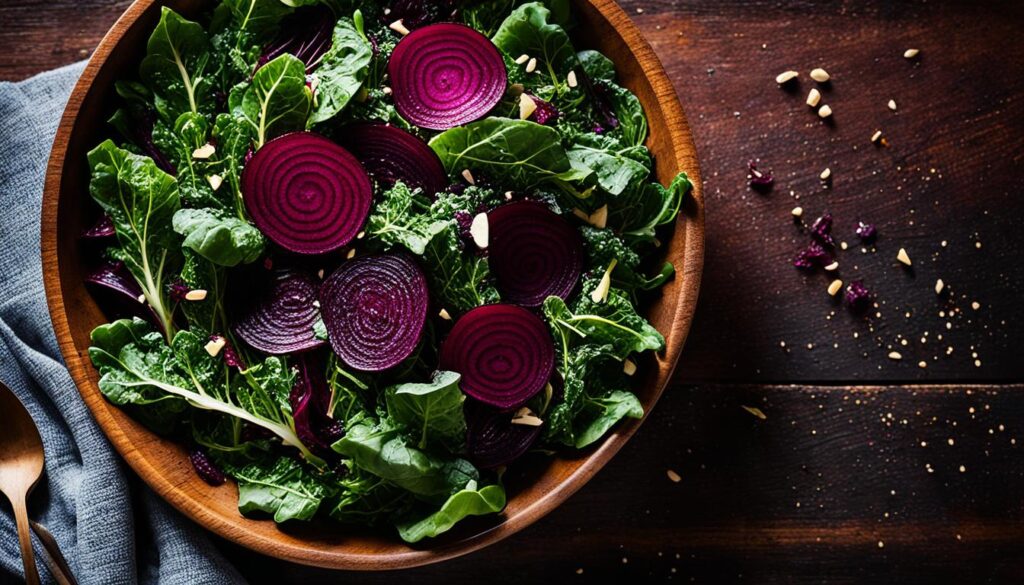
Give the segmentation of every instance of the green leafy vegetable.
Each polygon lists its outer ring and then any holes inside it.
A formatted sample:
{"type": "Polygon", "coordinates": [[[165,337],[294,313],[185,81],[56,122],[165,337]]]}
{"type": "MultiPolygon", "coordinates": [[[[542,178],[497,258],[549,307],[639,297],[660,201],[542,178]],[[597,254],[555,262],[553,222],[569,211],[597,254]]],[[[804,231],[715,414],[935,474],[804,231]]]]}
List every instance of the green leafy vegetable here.
{"type": "Polygon", "coordinates": [[[282,20],[294,10],[279,0],[224,0],[215,10],[211,29],[216,32],[211,41],[221,64],[221,80],[222,88],[227,90],[250,76],[259,57],[262,47],[272,40],[282,20]]]}
{"type": "Polygon", "coordinates": [[[585,50],[577,53],[577,57],[586,75],[593,80],[597,80],[614,81],[616,77],[616,70],[613,62],[605,56],[599,52],[594,50],[585,50]]]}
{"type": "Polygon", "coordinates": [[[417,520],[397,523],[398,532],[404,541],[412,543],[418,542],[427,537],[435,537],[449,530],[459,521],[469,516],[490,514],[499,512],[505,507],[506,499],[504,488],[499,485],[491,485],[478,489],[476,481],[471,481],[465,488],[449,497],[439,510],[417,520]]]}
{"type": "Polygon", "coordinates": [[[226,296],[227,282],[225,271],[219,266],[203,258],[189,249],[184,249],[183,254],[185,258],[181,274],[182,282],[191,290],[206,290],[208,294],[204,300],[183,302],[182,308],[191,330],[201,335],[225,334],[228,330],[224,301],[226,296]]]}
{"type": "Polygon", "coordinates": [[[323,122],[335,116],[342,111],[360,89],[366,77],[373,53],[372,47],[364,35],[359,32],[351,20],[342,18],[335,26],[332,46],[324,55],[322,63],[313,76],[316,90],[316,106],[310,119],[310,124],[323,122]]]}
{"type": "Polygon", "coordinates": [[[314,516],[324,500],[337,493],[337,487],[326,479],[319,477],[292,457],[280,456],[253,462],[243,466],[227,464],[224,469],[237,480],[239,493],[238,511],[246,515],[258,512],[270,514],[276,522],[280,523],[291,520],[309,520],[314,516]]]}
{"type": "Polygon", "coordinates": [[[209,124],[203,115],[187,112],[177,118],[171,127],[159,122],[154,125],[152,137],[155,146],[163,153],[169,157],[177,172],[177,180],[179,187],[179,196],[184,204],[195,207],[206,207],[220,205],[207,179],[211,164],[207,161],[193,158],[194,151],[207,143],[209,124]]]}
{"type": "Polygon", "coordinates": [[[184,238],[183,246],[192,250],[217,265],[230,267],[253,262],[261,256],[266,242],[261,232],[247,221],[240,219],[225,212],[207,209],[180,209],[173,217],[173,229],[184,238]]]}
{"type": "MultiPolygon", "coordinates": [[[[601,229],[585,226],[581,228],[588,257],[588,264],[603,270],[615,259],[616,265],[612,274],[612,282],[614,286],[630,293],[634,293],[639,290],[653,290],[661,286],[675,275],[673,264],[666,262],[662,264],[659,271],[652,276],[647,276],[640,271],[641,256],[622,239],[609,229],[601,229]]],[[[585,290],[592,290],[596,283],[585,285],[585,290]]]]}
{"type": "Polygon", "coordinates": [[[649,350],[660,351],[664,346],[664,337],[642,317],[637,314],[635,309],[626,296],[613,289],[605,302],[595,303],[586,294],[577,301],[575,312],[568,309],[563,300],[557,297],[549,297],[544,304],[544,313],[553,325],[567,329],[590,343],[612,346],[615,356],[623,360],[632,354],[649,350]]]}
{"type": "Polygon", "coordinates": [[[104,210],[114,223],[120,246],[110,253],[126,265],[140,285],[147,303],[152,307],[167,338],[174,336],[173,309],[166,291],[167,280],[180,265],[181,260],[176,233],[171,229],[171,219],[180,206],[177,185],[173,177],[159,169],[150,158],[133,154],[119,148],[108,140],[89,153],[88,158],[92,173],[89,189],[92,197],[104,210]]]}
{"type": "Polygon", "coordinates": [[[571,147],[567,154],[573,168],[585,174],[594,173],[601,188],[611,195],[619,195],[632,185],[640,183],[650,174],[650,155],[644,146],[632,146],[623,148],[618,141],[610,137],[590,134],[581,136],[578,142],[571,147]]]}
{"type": "Polygon", "coordinates": [[[390,189],[384,192],[383,197],[375,206],[368,220],[366,230],[367,236],[384,244],[385,249],[400,245],[417,255],[423,255],[429,242],[447,227],[447,222],[436,219],[427,213],[430,203],[419,190],[413,191],[402,182],[398,182],[390,189]]]}
{"type": "Polygon", "coordinates": [[[410,506],[412,498],[410,493],[393,484],[386,481],[357,467],[352,466],[340,481],[340,493],[333,503],[329,513],[332,518],[343,523],[353,523],[365,525],[374,525],[389,520],[400,514],[410,506]]]}
{"type": "Polygon", "coordinates": [[[571,68],[575,60],[575,52],[567,34],[561,26],[550,22],[552,15],[550,10],[540,2],[531,2],[515,9],[505,20],[492,39],[495,45],[513,58],[525,54],[538,59],[542,68],[548,73],[552,86],[558,86],[571,68]]]}
{"type": "Polygon", "coordinates": [[[240,99],[234,99],[233,111],[234,115],[245,120],[252,128],[256,138],[256,147],[259,148],[269,140],[284,133],[305,129],[312,103],[312,92],[306,84],[305,64],[294,56],[287,54],[283,54],[261,67],[253,76],[252,82],[245,88],[240,99]]]}
{"type": "Polygon", "coordinates": [[[673,223],[678,215],[685,197],[693,186],[685,173],[680,173],[667,189],[658,182],[632,185],[610,211],[609,221],[623,237],[632,240],[647,242],[653,242],[658,227],[673,223]]]}
{"type": "Polygon", "coordinates": [[[147,53],[140,66],[140,76],[157,97],[156,107],[166,121],[175,121],[182,113],[208,114],[212,108],[213,81],[209,73],[210,44],[207,34],[201,25],[185,19],[169,8],[162,7],[160,20],[148,41],[147,53]]]}
{"type": "Polygon", "coordinates": [[[391,418],[408,428],[416,443],[417,448],[423,450],[430,446],[439,446],[451,452],[456,452],[465,440],[466,424],[463,409],[464,396],[459,388],[460,374],[453,372],[442,371],[435,373],[430,383],[405,383],[390,387],[385,392],[387,411],[391,418]]]}

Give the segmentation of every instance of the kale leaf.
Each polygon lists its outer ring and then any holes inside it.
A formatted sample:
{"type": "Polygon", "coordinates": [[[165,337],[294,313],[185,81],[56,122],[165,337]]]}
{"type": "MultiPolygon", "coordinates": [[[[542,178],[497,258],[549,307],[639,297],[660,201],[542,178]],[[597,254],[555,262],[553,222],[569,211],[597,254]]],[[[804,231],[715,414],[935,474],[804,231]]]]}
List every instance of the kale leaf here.
{"type": "Polygon", "coordinates": [[[495,45],[509,56],[515,58],[525,54],[539,60],[538,70],[546,71],[552,86],[559,86],[575,62],[576,56],[568,35],[560,25],[549,22],[552,17],[551,11],[540,2],[531,2],[518,7],[507,17],[492,38],[495,45]]]}
{"type": "Polygon", "coordinates": [[[632,185],[639,185],[648,177],[652,164],[650,154],[644,146],[632,146],[624,147],[615,137],[585,134],[580,136],[575,144],[568,150],[567,155],[573,168],[585,174],[593,173],[599,186],[610,195],[617,196],[625,191],[632,185]]]}
{"type": "Polygon", "coordinates": [[[375,206],[367,222],[366,233],[369,238],[381,242],[386,249],[401,245],[416,255],[423,255],[432,239],[444,230],[448,224],[431,216],[428,212],[430,204],[429,200],[423,196],[420,190],[412,190],[401,182],[397,182],[392,188],[385,191],[381,199],[375,206]]]}

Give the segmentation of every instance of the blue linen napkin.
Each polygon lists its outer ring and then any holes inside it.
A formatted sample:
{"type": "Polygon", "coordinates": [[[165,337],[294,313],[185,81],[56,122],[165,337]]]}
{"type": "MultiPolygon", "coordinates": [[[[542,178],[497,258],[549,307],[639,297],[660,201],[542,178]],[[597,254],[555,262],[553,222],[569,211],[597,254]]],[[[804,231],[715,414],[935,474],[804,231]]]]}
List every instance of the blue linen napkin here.
{"type": "MultiPolygon", "coordinates": [[[[42,282],[39,234],[44,174],[56,129],[68,98],[85,65],[81,62],[17,83],[0,83],[0,379],[18,395],[38,425],[46,453],[45,474],[29,500],[30,516],[51,529],[81,585],[141,583],[167,585],[243,583],[243,579],[217,552],[204,532],[166,504],[127,470],[87,410],[62,362],[49,317],[42,282]]],[[[12,512],[4,497],[0,499],[0,584],[23,582],[23,571],[12,512]]],[[[44,582],[55,582],[42,563],[38,563],[44,582]]]]}

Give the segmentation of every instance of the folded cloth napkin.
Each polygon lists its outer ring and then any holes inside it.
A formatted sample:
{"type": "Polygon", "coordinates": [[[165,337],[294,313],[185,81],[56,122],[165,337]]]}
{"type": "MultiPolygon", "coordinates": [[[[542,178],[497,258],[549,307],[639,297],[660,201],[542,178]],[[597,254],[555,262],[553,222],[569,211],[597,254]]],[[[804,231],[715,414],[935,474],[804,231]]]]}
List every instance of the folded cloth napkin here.
{"type": "MultiPolygon", "coordinates": [[[[46,453],[45,474],[29,500],[29,515],[51,529],[81,585],[134,583],[179,584],[243,583],[242,579],[218,553],[202,530],[168,506],[126,469],[87,410],[62,362],[49,317],[43,288],[39,241],[41,200],[45,171],[54,135],[69,94],[85,66],[79,63],[17,83],[0,83],[0,379],[18,395],[38,425],[46,453]]],[[[0,584],[23,582],[23,571],[12,512],[4,497],[0,499],[0,584]]],[[[38,563],[45,583],[54,582],[42,563],[38,563]]]]}

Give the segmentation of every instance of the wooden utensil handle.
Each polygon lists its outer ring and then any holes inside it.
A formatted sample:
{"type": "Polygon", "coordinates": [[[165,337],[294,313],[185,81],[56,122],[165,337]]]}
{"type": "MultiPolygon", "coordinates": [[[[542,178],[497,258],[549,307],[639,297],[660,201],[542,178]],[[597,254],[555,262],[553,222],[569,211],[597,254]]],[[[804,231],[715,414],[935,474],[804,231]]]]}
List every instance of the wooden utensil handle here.
{"type": "Polygon", "coordinates": [[[16,519],[19,541],[25,572],[25,576],[27,585],[39,585],[40,581],[39,575],[36,567],[32,545],[28,515],[25,498],[23,496],[19,498],[13,498],[11,502],[16,519]]]}

